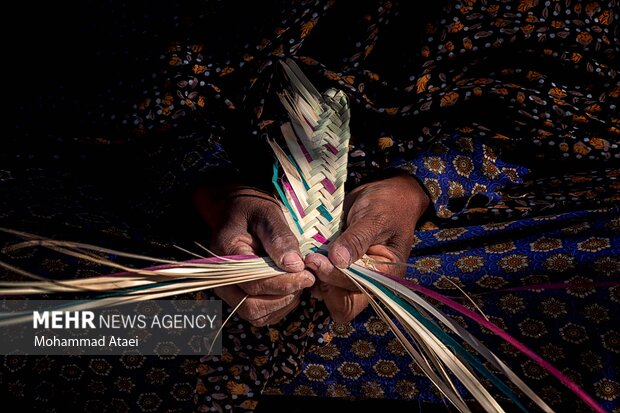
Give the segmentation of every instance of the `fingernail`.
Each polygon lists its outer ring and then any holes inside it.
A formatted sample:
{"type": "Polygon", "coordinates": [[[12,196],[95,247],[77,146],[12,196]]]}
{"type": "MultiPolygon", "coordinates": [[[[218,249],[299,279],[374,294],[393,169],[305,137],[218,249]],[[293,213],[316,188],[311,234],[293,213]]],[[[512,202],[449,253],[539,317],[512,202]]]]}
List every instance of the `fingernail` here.
{"type": "Polygon", "coordinates": [[[300,256],[293,252],[288,252],[282,257],[281,262],[282,267],[290,271],[299,271],[303,270],[304,265],[302,260],[300,256]]]}
{"type": "Polygon", "coordinates": [[[346,247],[340,246],[339,245],[334,248],[334,254],[337,259],[338,263],[335,263],[337,268],[342,269],[348,268],[350,265],[351,256],[349,252],[346,247]]]}
{"type": "Polygon", "coordinates": [[[308,288],[315,284],[315,280],[314,276],[310,275],[306,275],[303,280],[302,283],[302,288],[308,288]]]}
{"type": "Polygon", "coordinates": [[[310,270],[314,272],[316,272],[318,269],[318,264],[313,261],[310,261],[306,263],[306,267],[310,270]]]}

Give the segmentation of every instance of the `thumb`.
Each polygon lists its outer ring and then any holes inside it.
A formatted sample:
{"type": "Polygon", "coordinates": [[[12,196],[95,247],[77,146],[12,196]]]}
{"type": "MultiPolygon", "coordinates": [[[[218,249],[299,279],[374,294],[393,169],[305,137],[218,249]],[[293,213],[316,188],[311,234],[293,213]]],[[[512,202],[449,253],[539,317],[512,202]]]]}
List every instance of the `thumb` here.
{"type": "Polygon", "coordinates": [[[378,244],[386,240],[381,239],[382,231],[382,225],[370,223],[366,220],[357,220],[348,227],[333,243],[330,247],[328,253],[328,257],[333,264],[338,268],[347,268],[354,262],[360,259],[368,250],[371,245],[378,244]]]}
{"type": "Polygon", "coordinates": [[[275,261],[276,265],[285,271],[290,272],[299,272],[303,270],[305,266],[299,248],[299,242],[289,227],[281,211],[277,208],[273,207],[262,210],[260,218],[255,220],[254,226],[254,231],[268,255],[275,261]]]}

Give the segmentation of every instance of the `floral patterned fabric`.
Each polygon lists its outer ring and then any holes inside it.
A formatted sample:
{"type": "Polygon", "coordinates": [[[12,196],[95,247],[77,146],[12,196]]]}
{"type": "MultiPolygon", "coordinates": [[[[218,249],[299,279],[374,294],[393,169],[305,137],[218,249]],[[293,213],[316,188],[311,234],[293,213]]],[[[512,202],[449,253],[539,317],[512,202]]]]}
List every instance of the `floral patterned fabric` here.
{"type": "MultiPolygon", "coordinates": [[[[283,112],[274,96],[281,80],[277,61],[291,56],[320,89],[333,86],[346,90],[352,101],[352,135],[348,185],[353,188],[388,168],[405,169],[423,184],[434,204],[417,231],[407,277],[471,305],[456,287],[463,288],[488,317],[562,370],[611,412],[619,412],[620,392],[617,306],[620,277],[619,151],[619,8],[616,1],[452,0],[424,7],[415,2],[371,0],[356,2],[298,0],[254,3],[241,13],[234,2],[208,2],[203,12],[185,16],[192,27],[160,56],[162,69],[132,86],[140,95],[133,109],[114,117],[117,123],[101,125],[90,145],[97,151],[104,142],[120,152],[137,150],[149,162],[138,191],[129,197],[144,215],[127,219],[102,211],[100,197],[78,189],[69,206],[64,197],[45,197],[46,171],[7,169],[2,172],[2,215],[7,222],[68,224],[57,233],[155,240],[159,224],[173,217],[184,190],[196,183],[234,174],[252,184],[269,188],[272,158],[264,142],[265,135],[276,137],[283,112]]],[[[67,394],[77,392],[72,404],[87,409],[183,410],[192,398],[198,411],[253,411],[261,393],[347,397],[397,398],[441,403],[440,397],[369,308],[350,324],[331,324],[321,304],[307,297],[302,306],[277,326],[257,330],[235,317],[226,330],[222,356],[187,361],[134,359],[102,360],[5,357],[2,379],[14,396],[47,409],[67,394]],[[186,389],[195,368],[200,376],[193,395],[186,389]],[[34,382],[27,372],[39,374],[34,382]]],[[[486,343],[557,410],[586,410],[560,383],[495,336],[459,314],[450,314],[486,343]]],[[[51,274],[68,270],[61,260],[39,257],[51,274]]],[[[158,251],[159,245],[137,243],[147,251],[158,251]]],[[[103,270],[81,268],[79,275],[103,270]]],[[[179,233],[162,238],[174,242],[179,233]]]]}
{"type": "MultiPolygon", "coordinates": [[[[584,207],[567,212],[510,220],[498,214],[493,220],[485,213],[485,224],[445,224],[440,227],[429,220],[418,230],[407,277],[473,307],[454,286],[463,288],[490,319],[546,358],[579,384],[610,412],[618,407],[618,331],[614,308],[618,305],[620,215],[612,186],[617,186],[618,170],[610,169],[605,172],[590,171],[586,175],[551,177],[545,182],[524,182],[517,201],[533,196],[542,183],[557,200],[570,197],[569,192],[588,194],[578,198],[584,207]]],[[[168,359],[130,355],[119,357],[3,357],[2,382],[7,397],[23,405],[46,411],[61,405],[67,411],[186,411],[195,407],[193,400],[197,395],[200,410],[230,406],[236,411],[253,410],[263,389],[266,394],[312,395],[329,397],[392,398],[431,403],[442,403],[435,390],[407,356],[384,324],[369,309],[349,324],[330,324],[320,304],[308,299],[280,325],[258,330],[235,318],[225,331],[223,356],[212,358],[179,357],[168,359]],[[200,378],[196,387],[196,371],[200,378]]],[[[3,225],[12,225],[61,239],[78,239],[161,257],[182,259],[166,239],[145,232],[135,218],[124,216],[110,208],[109,195],[99,193],[89,184],[68,185],[71,175],[54,175],[44,170],[32,169],[28,171],[2,170],[2,196],[3,225]]],[[[457,313],[445,310],[491,348],[558,410],[586,411],[564,387],[512,347],[457,313]]],[[[31,271],[58,278],[72,272],[82,278],[110,270],[39,249],[5,253],[2,258],[31,271]]],[[[515,208],[514,199],[505,198],[505,209],[515,208]]],[[[200,235],[200,230],[187,235],[186,243],[200,235]]]]}
{"type": "MultiPolygon", "coordinates": [[[[610,210],[589,210],[493,224],[419,231],[407,277],[446,295],[454,297],[473,310],[483,312],[496,324],[529,346],[581,385],[610,412],[618,408],[618,376],[617,317],[612,313],[618,302],[618,223],[618,208],[610,210]],[[457,288],[463,289],[472,298],[479,310],[470,303],[457,288]]],[[[369,309],[351,323],[332,326],[330,343],[307,355],[302,373],[291,383],[269,390],[274,393],[350,397],[394,398],[441,402],[441,397],[384,324],[369,309]]],[[[543,369],[492,333],[460,314],[446,309],[451,316],[492,349],[558,411],[589,410],[543,369]]]]}
{"type": "MultiPolygon", "coordinates": [[[[620,85],[617,78],[618,33],[616,4],[540,2],[452,2],[422,10],[408,4],[366,1],[356,11],[336,2],[304,1],[262,10],[263,24],[248,29],[243,47],[234,42],[227,52],[214,53],[203,43],[174,43],[161,58],[167,66],[130,119],[138,134],[201,126],[209,130],[221,130],[222,144],[245,175],[267,176],[268,166],[253,157],[249,174],[247,153],[265,146],[258,136],[277,136],[282,109],[273,97],[281,79],[277,61],[288,56],[294,58],[317,85],[338,87],[349,93],[355,103],[352,110],[363,112],[353,124],[349,186],[353,186],[390,164],[412,171],[428,189],[439,217],[449,218],[476,194],[485,195],[491,202],[498,199],[497,191],[508,183],[518,182],[529,167],[544,161],[591,161],[620,159],[617,142],[618,130],[617,106],[620,96],[620,85]],[[394,48],[386,45],[404,36],[408,47],[394,48]],[[336,37],[337,48],[327,52],[323,42],[336,37]],[[241,147],[229,143],[244,140],[241,147]],[[270,24],[277,25],[271,33],[270,24]]],[[[254,183],[269,186],[268,178],[254,183]]]]}

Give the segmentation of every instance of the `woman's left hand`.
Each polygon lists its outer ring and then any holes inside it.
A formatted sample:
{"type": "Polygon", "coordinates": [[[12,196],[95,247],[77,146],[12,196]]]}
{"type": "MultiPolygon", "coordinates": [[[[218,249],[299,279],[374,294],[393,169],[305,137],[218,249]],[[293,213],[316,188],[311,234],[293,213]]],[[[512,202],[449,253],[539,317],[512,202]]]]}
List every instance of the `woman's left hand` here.
{"type": "MultiPolygon", "coordinates": [[[[306,266],[319,278],[312,290],[314,296],[325,301],[333,320],[337,322],[349,322],[368,305],[367,297],[337,268],[346,268],[365,255],[377,261],[398,262],[406,262],[411,250],[414,234],[414,230],[418,220],[430,203],[428,196],[417,181],[409,175],[402,174],[358,187],[345,198],[344,208],[345,220],[345,231],[330,245],[327,257],[317,253],[309,254],[305,259],[306,266]]],[[[376,269],[383,272],[402,276],[405,272],[405,266],[377,264],[376,269]]]]}

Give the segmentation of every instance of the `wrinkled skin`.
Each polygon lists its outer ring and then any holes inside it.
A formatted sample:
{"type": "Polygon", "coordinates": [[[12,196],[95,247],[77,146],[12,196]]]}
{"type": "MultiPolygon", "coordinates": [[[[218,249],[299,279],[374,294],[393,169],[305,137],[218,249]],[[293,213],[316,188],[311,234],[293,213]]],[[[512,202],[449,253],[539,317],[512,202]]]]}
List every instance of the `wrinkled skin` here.
{"type": "Polygon", "coordinates": [[[272,197],[255,189],[246,187],[232,187],[224,190],[224,195],[211,193],[205,188],[199,189],[194,196],[198,209],[215,232],[210,246],[213,251],[220,255],[260,255],[264,252],[270,256],[277,266],[288,273],[273,278],[217,288],[214,292],[233,308],[247,295],[249,296],[237,311],[239,316],[257,326],[274,325],[299,305],[302,291],[315,283],[315,277],[306,269],[300,253],[297,240],[289,228],[281,209],[272,197]]]}
{"type": "MultiPolygon", "coordinates": [[[[218,288],[214,292],[233,308],[247,295],[248,297],[238,310],[239,315],[256,326],[275,324],[298,306],[303,289],[312,287],[312,295],[324,300],[334,320],[340,322],[350,321],[368,305],[367,299],[338,268],[345,268],[365,255],[378,261],[389,262],[404,262],[409,255],[416,223],[429,205],[429,198],[416,180],[408,175],[398,175],[362,185],[345,197],[344,211],[346,218],[345,231],[330,245],[327,257],[315,252],[302,259],[297,241],[287,224],[280,208],[272,197],[254,188],[236,186],[215,190],[200,187],[193,196],[199,212],[214,230],[211,248],[220,255],[253,255],[268,254],[286,274],[274,278],[218,288]]],[[[383,272],[400,275],[404,274],[404,266],[377,264],[376,268],[383,272]]]]}
{"type": "MultiPolygon", "coordinates": [[[[345,268],[365,255],[374,260],[382,262],[406,262],[410,253],[417,221],[429,205],[429,198],[416,180],[405,174],[360,186],[345,197],[344,211],[346,216],[345,229],[339,237],[329,246],[328,257],[317,253],[309,254],[305,259],[307,267],[311,269],[318,280],[312,290],[313,295],[324,300],[334,321],[341,322],[350,321],[368,305],[367,297],[337,268],[345,268]]],[[[405,272],[405,266],[383,264],[374,264],[377,270],[394,275],[403,276],[405,272]]]]}

